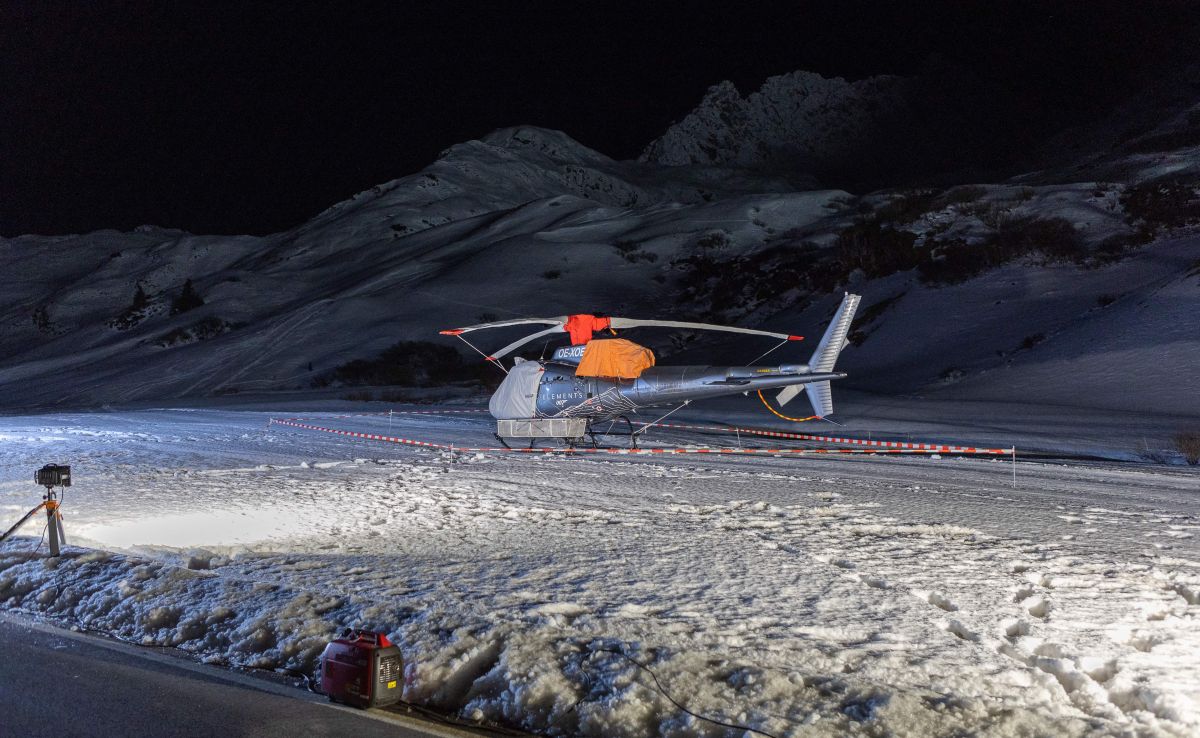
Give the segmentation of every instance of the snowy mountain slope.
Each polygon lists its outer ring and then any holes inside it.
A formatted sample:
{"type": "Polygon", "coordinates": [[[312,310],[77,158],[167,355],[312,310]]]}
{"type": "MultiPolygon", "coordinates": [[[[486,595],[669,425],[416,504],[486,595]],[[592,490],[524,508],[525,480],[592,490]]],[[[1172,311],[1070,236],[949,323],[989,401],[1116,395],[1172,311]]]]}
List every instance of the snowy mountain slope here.
{"type": "MultiPolygon", "coordinates": [[[[736,241],[752,242],[759,227],[749,223],[753,196],[718,195],[695,188],[702,175],[683,180],[662,175],[660,168],[630,165],[641,185],[590,174],[582,180],[567,176],[578,161],[620,168],[578,145],[564,149],[561,135],[536,140],[497,134],[502,147],[479,142],[459,147],[422,174],[386,185],[328,210],[296,230],[260,239],[203,237],[147,227],[128,237],[108,232],[60,238],[21,237],[0,243],[4,260],[2,334],[4,402],[107,402],[221,391],[306,386],[317,372],[381,349],[401,338],[434,339],[437,327],[478,321],[481,312],[552,312],[649,306],[661,287],[612,245],[618,239],[637,240],[643,259],[657,259],[723,224],[736,241]],[[206,304],[189,312],[171,316],[167,307],[185,279],[193,279],[206,304]],[[214,335],[202,341],[183,340],[163,347],[163,338],[207,320],[214,335]],[[139,318],[119,325],[139,284],[150,297],[139,318]],[[631,200],[648,199],[653,192],[654,204],[630,210],[631,200]]],[[[789,224],[803,225],[838,212],[845,193],[815,192],[767,196],[789,224]]]]}
{"type": "Polygon", "coordinates": [[[1184,387],[1179,381],[1200,358],[1200,349],[1194,317],[1200,295],[1196,278],[1183,276],[1200,254],[1197,238],[1157,244],[1147,253],[1111,266],[1087,269],[1064,265],[1037,266],[1027,263],[1007,266],[964,284],[933,288],[911,277],[900,275],[870,284],[863,307],[890,300],[880,320],[863,325],[866,336],[860,345],[847,348],[843,364],[861,388],[906,393],[945,388],[995,400],[1002,396],[1030,401],[1077,404],[1147,411],[1200,413],[1200,404],[1169,389],[1184,387]],[[1028,374],[1036,365],[1058,379],[1028,374]],[[1086,396],[1086,403],[1070,403],[1086,396]]]}
{"type": "MultiPolygon", "coordinates": [[[[1061,181],[1068,169],[1005,183],[938,190],[887,190],[856,197],[844,191],[802,189],[754,171],[757,134],[739,123],[796,142],[809,130],[834,153],[902,103],[881,108],[873,100],[899,89],[898,80],[846,83],[798,73],[775,79],[745,101],[724,90],[657,142],[641,162],[616,162],[558,132],[518,126],[452,147],[422,172],[374,187],[283,233],[262,237],[199,236],[155,227],[58,237],[0,239],[0,406],[73,406],[309,388],[340,364],[373,356],[399,340],[446,341],[437,329],[507,316],[596,311],[648,317],[704,317],[818,335],[843,289],[865,295],[854,346],[844,354],[849,386],[871,391],[1066,402],[1087,407],[1200,416],[1194,396],[1176,391],[1197,347],[1188,322],[1188,272],[1200,255],[1184,219],[1165,225],[1140,221],[1124,207],[1134,182],[1196,171],[1200,150],[1192,148],[1109,156],[1110,181],[1061,181]],[[922,270],[949,248],[968,254],[993,248],[1003,234],[1035,244],[946,284],[928,281],[922,270]],[[697,153],[686,133],[718,123],[733,148],[718,146],[705,164],[681,164],[697,153]],[[1105,368],[1130,360],[1130,351],[1155,358],[1141,392],[1121,391],[1121,372],[1105,368]],[[205,304],[175,315],[170,308],[190,279],[205,304]],[[1049,377],[1068,366],[1054,352],[1081,357],[1068,365],[1077,382],[1049,377]],[[1102,337],[1126,333],[1119,352],[1105,356],[1102,337]],[[1151,304],[1136,324],[1127,319],[1125,305],[1151,304]],[[1064,237],[1075,250],[1064,257],[1045,256],[1064,237]],[[145,304],[133,303],[140,286],[145,304]]],[[[673,363],[744,362],[766,350],[760,344],[710,336],[637,334],[673,363]]],[[[807,348],[788,346],[779,360],[805,360],[807,348]]],[[[1176,115],[1162,130],[1187,124],[1176,115]]],[[[508,341],[499,333],[482,348],[508,341]]]]}
{"type": "MultiPolygon", "coordinates": [[[[1011,363],[972,376],[938,394],[979,398],[1018,397],[1027,402],[1059,404],[1084,385],[1095,398],[1095,406],[1142,410],[1166,416],[1200,414],[1200,405],[1193,390],[1195,370],[1200,364],[1197,317],[1200,313],[1200,274],[1186,269],[1196,263],[1197,241],[1192,239],[1186,244],[1165,244],[1157,250],[1155,264],[1143,266],[1135,276],[1127,270],[1111,269],[1108,274],[1096,276],[1112,285],[1113,291],[1104,295],[1114,301],[1104,306],[1094,303],[1073,313],[1063,309],[1061,326],[1039,338],[1033,346],[1012,352],[1011,363]],[[1102,321],[1089,319],[1093,312],[1109,312],[1102,321]],[[1145,281],[1135,288],[1135,279],[1145,281]]],[[[1053,300],[1062,300],[1052,288],[1041,292],[1053,300]]],[[[1057,306],[1047,305],[1045,309],[1058,310],[1057,306]]]]}

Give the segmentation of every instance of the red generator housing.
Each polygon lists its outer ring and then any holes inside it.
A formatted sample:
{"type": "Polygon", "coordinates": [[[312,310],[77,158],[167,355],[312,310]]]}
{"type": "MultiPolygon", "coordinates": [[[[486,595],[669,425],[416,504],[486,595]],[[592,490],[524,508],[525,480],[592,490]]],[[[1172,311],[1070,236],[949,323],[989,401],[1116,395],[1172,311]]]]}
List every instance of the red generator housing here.
{"type": "Polygon", "coordinates": [[[385,634],[359,630],[347,633],[327,645],[321,657],[321,690],[333,701],[364,708],[388,705],[400,701],[403,689],[402,676],[403,668],[402,657],[398,648],[388,640],[385,634]]]}

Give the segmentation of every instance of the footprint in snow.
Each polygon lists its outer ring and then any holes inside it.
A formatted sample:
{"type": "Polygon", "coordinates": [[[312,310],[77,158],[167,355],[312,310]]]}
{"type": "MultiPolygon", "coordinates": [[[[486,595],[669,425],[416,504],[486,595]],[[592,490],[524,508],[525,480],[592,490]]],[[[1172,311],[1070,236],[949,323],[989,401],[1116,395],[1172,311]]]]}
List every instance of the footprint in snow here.
{"type": "Polygon", "coordinates": [[[1099,657],[1088,656],[1076,659],[1079,669],[1094,681],[1102,685],[1112,680],[1120,670],[1119,664],[1116,659],[1107,659],[1099,657]]]}
{"type": "Polygon", "coordinates": [[[943,629],[961,639],[972,642],[980,642],[980,635],[969,628],[959,620],[953,618],[941,626],[943,629]]]}
{"type": "Polygon", "coordinates": [[[1152,609],[1146,613],[1146,621],[1163,621],[1170,613],[1170,609],[1152,609]]]}
{"type": "Polygon", "coordinates": [[[1011,640],[1015,640],[1030,633],[1031,627],[1029,623],[1023,620],[1014,618],[1002,622],[1003,630],[1005,637],[1011,640]]]}
{"type": "Polygon", "coordinates": [[[1128,644],[1138,651],[1145,653],[1149,653],[1154,647],[1164,642],[1163,638],[1153,635],[1146,634],[1139,632],[1135,632],[1128,641],[1128,644]]]}
{"type": "Polygon", "coordinates": [[[1027,608],[1027,612],[1032,616],[1043,620],[1047,620],[1053,607],[1050,601],[1043,597],[1038,597],[1028,604],[1027,608]]]}
{"type": "Polygon", "coordinates": [[[1032,596],[1035,592],[1033,585],[1026,585],[1017,589],[1014,595],[1014,602],[1020,603],[1032,596]]]}
{"type": "Polygon", "coordinates": [[[959,609],[957,605],[944,595],[936,591],[928,593],[926,600],[931,604],[947,612],[953,612],[959,609]]]}

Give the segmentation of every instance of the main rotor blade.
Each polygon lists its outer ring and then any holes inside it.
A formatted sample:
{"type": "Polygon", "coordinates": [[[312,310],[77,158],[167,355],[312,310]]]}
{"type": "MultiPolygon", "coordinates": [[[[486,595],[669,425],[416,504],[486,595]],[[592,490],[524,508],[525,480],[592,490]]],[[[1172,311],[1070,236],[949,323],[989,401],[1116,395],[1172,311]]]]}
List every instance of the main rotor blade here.
{"type": "Polygon", "coordinates": [[[439,334],[446,335],[457,335],[478,330],[528,324],[538,324],[562,326],[568,320],[567,315],[555,318],[539,318],[517,319],[484,323],[458,328],[441,330],[439,334]]]}
{"type": "Polygon", "coordinates": [[[624,318],[615,317],[610,319],[612,328],[653,327],[666,327],[687,328],[699,330],[717,331],[768,336],[784,340],[796,341],[803,340],[803,336],[745,328],[702,323],[624,318]]]}
{"type": "Polygon", "coordinates": [[[491,354],[489,358],[494,359],[501,358],[517,348],[537,339],[554,333],[563,331],[562,327],[557,325],[550,328],[526,336],[491,354]]]}

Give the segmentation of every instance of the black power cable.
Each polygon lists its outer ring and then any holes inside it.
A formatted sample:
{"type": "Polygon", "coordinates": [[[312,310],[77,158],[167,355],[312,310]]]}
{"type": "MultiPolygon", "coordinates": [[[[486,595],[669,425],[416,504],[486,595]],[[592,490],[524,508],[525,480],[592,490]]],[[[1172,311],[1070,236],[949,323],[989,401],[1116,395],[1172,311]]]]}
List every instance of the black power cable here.
{"type": "Polygon", "coordinates": [[[615,654],[625,659],[650,675],[654,682],[656,690],[681,711],[697,719],[722,727],[744,731],[772,738],[781,738],[774,734],[747,726],[733,723],[729,723],[702,715],[692,711],[679,702],[666,691],[654,671],[647,665],[633,658],[618,648],[589,648],[593,653],[600,652],[615,654]]]}
{"type": "Polygon", "coordinates": [[[49,524],[48,522],[44,527],[38,543],[35,547],[33,551],[35,553],[39,551],[41,546],[44,541],[45,537],[49,524]]]}

